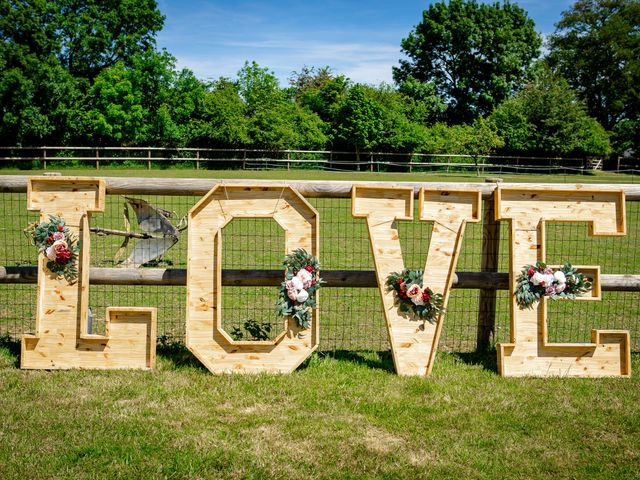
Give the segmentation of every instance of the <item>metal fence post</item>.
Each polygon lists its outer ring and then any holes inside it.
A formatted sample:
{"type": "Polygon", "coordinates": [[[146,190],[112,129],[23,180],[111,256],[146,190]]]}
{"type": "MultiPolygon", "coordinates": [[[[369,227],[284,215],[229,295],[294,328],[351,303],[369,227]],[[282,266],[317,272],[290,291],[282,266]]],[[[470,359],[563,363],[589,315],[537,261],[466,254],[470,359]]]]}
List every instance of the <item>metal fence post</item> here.
{"type": "MultiPolygon", "coordinates": [[[[483,225],[481,267],[481,272],[498,272],[498,258],[500,238],[500,224],[495,220],[494,205],[494,192],[491,197],[483,201],[483,225]]],[[[495,329],[496,305],[497,293],[497,289],[480,289],[479,298],[476,347],[478,351],[486,351],[490,346],[495,329]]],[[[484,182],[491,183],[500,183],[503,179],[495,178],[487,178],[484,182]]]]}

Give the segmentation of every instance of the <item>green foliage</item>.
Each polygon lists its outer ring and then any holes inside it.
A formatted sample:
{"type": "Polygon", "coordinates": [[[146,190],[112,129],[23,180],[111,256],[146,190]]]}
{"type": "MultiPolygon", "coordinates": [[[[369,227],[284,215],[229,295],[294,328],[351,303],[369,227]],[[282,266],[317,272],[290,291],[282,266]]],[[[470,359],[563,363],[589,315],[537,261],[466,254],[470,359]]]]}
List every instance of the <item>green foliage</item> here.
{"type": "Polygon", "coordinates": [[[507,100],[495,109],[490,118],[505,142],[505,152],[519,154],[525,153],[558,156],[581,155],[607,155],[610,151],[608,135],[595,119],[588,116],[584,105],[577,97],[575,92],[564,79],[542,68],[532,82],[512,98],[507,100]]]}
{"type": "Polygon", "coordinates": [[[639,135],[629,135],[628,125],[616,128],[620,122],[640,122],[640,94],[637,87],[640,82],[640,35],[638,29],[640,22],[640,3],[636,0],[577,0],[570,9],[564,12],[555,32],[550,39],[548,60],[551,66],[565,77],[586,103],[589,114],[596,118],[605,128],[615,132],[614,143],[619,153],[623,152],[631,144],[636,151],[640,148],[639,135]]]}
{"type": "Polygon", "coordinates": [[[73,283],[77,280],[78,272],[78,267],[77,262],[81,245],[75,235],[66,227],[65,222],[61,217],[51,215],[48,222],[43,222],[27,227],[27,232],[31,234],[34,245],[38,248],[39,253],[47,256],[47,250],[51,248],[56,248],[56,234],[63,237],[58,240],[65,241],[62,253],[67,255],[63,258],[54,255],[55,259],[49,258],[46,264],[47,269],[51,272],[59,276],[63,276],[69,283],[73,283]]]}
{"type": "Polygon", "coordinates": [[[459,154],[470,155],[477,157],[487,155],[502,147],[504,143],[493,124],[480,117],[471,125],[460,125],[448,126],[442,123],[438,123],[429,128],[427,132],[427,140],[423,147],[425,153],[447,154],[459,154]]]}
{"type": "Polygon", "coordinates": [[[578,296],[582,296],[592,288],[592,280],[580,273],[569,263],[564,264],[557,272],[561,272],[564,276],[565,281],[560,281],[553,277],[554,271],[542,261],[537,261],[535,265],[528,265],[524,266],[520,274],[516,280],[516,287],[514,293],[515,298],[518,305],[521,309],[532,309],[535,302],[539,301],[544,296],[549,296],[552,300],[565,299],[574,299],[578,296]],[[536,274],[538,275],[545,274],[551,278],[550,282],[543,280],[539,285],[534,284],[536,274]],[[562,290],[558,289],[558,285],[562,285],[562,290]]]}
{"type": "Polygon", "coordinates": [[[526,70],[538,54],[541,43],[540,36],[536,33],[533,22],[522,8],[509,2],[489,4],[479,3],[474,0],[450,0],[452,1],[432,3],[423,13],[422,20],[401,43],[402,51],[409,59],[401,59],[399,67],[394,67],[394,80],[401,84],[411,77],[418,81],[432,83],[438,95],[445,99],[448,105],[447,117],[451,123],[470,122],[479,115],[485,115],[521,86],[526,70]]]}
{"type": "Polygon", "coordinates": [[[159,10],[156,0],[116,0],[108,2],[97,0],[85,0],[79,3],[75,0],[58,0],[54,2],[46,2],[55,5],[55,15],[52,19],[56,30],[57,54],[61,62],[73,76],[92,79],[105,69],[121,62],[130,67],[134,59],[155,47],[155,34],[163,27],[164,19],[159,10]]]}
{"type": "Polygon", "coordinates": [[[434,294],[432,290],[423,285],[423,280],[424,272],[421,270],[416,270],[404,269],[401,273],[393,272],[388,276],[385,282],[388,291],[394,291],[394,304],[398,306],[398,310],[403,315],[427,321],[434,324],[440,316],[444,314],[444,309],[443,305],[444,301],[442,294],[434,294]]]}
{"type": "Polygon", "coordinates": [[[233,339],[237,341],[241,340],[262,341],[268,340],[272,327],[271,323],[260,323],[253,319],[247,319],[243,325],[243,329],[237,326],[233,328],[230,334],[233,339]],[[245,335],[245,330],[248,335],[248,339],[245,335]]]}
{"type": "MultiPolygon", "coordinates": [[[[88,133],[112,141],[129,140],[138,115],[135,99],[127,98],[136,92],[124,84],[120,70],[134,68],[135,59],[155,47],[154,34],[162,27],[163,19],[158,10],[155,0],[118,0],[110,2],[88,1],[80,3],[71,0],[23,2],[12,0],[0,0],[0,111],[2,115],[0,123],[0,136],[2,143],[28,145],[86,143],[88,133]],[[107,109],[105,97],[123,101],[112,109],[107,109]],[[94,91],[92,84],[102,72],[110,68],[116,69],[110,74],[106,72],[94,91]],[[93,112],[95,99],[100,106],[97,112],[93,112]]],[[[126,79],[135,87],[135,74],[126,79]]],[[[148,121],[147,112],[142,111],[148,121]]]]}
{"type": "Polygon", "coordinates": [[[319,276],[320,265],[317,258],[300,248],[285,257],[283,264],[285,268],[285,281],[282,282],[276,306],[276,313],[281,316],[290,316],[295,319],[300,327],[306,329],[311,326],[311,309],[316,308],[316,292],[323,282],[319,276]],[[298,300],[289,296],[290,293],[293,297],[305,291],[308,297],[303,300],[298,300]],[[301,282],[302,287],[294,285],[297,281],[301,282]],[[304,280],[303,274],[307,276],[307,281],[304,280]]]}
{"type": "Polygon", "coordinates": [[[377,102],[367,97],[365,93],[365,87],[361,85],[354,85],[348,92],[344,100],[336,113],[335,128],[336,138],[349,147],[354,149],[359,155],[360,151],[373,149],[381,142],[384,130],[383,116],[384,112],[382,106],[377,102]]]}

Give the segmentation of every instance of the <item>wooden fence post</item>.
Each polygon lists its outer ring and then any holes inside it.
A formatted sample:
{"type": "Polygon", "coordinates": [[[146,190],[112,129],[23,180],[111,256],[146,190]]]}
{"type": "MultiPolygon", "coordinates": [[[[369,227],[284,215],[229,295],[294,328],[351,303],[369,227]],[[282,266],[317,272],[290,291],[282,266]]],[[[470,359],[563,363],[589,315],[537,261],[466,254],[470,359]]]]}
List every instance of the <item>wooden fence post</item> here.
{"type": "Polygon", "coordinates": [[[147,160],[148,166],[148,170],[151,170],[151,151],[152,150],[148,149],[148,157],[147,155],[148,162],[147,160]]]}
{"type": "Polygon", "coordinates": [[[100,166],[99,155],[99,151],[100,150],[96,149],[96,159],[95,157],[96,165],[96,170],[99,170],[100,166]]]}
{"type": "Polygon", "coordinates": [[[199,162],[200,156],[200,150],[197,150],[196,153],[196,169],[199,170],[200,168],[200,160],[199,162]]]}
{"type": "Polygon", "coordinates": [[[47,168],[47,152],[45,148],[43,151],[43,169],[46,170],[47,168]]]}
{"type": "MultiPolygon", "coordinates": [[[[498,258],[500,238],[500,224],[495,220],[493,192],[490,198],[483,200],[483,228],[481,262],[481,272],[498,272],[498,258]]],[[[476,347],[478,351],[488,351],[495,328],[497,290],[493,288],[491,289],[480,289],[479,299],[477,333],[476,347]]],[[[484,182],[491,183],[500,183],[503,179],[495,178],[487,178],[484,182]]]]}

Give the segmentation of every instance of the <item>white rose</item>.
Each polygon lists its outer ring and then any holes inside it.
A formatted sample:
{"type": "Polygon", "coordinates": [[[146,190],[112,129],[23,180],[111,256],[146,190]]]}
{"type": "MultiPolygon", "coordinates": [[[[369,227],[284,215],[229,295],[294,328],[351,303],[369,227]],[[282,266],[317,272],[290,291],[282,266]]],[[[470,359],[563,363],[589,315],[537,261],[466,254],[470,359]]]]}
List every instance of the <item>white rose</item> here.
{"type": "Polygon", "coordinates": [[[554,275],[552,274],[543,274],[544,278],[545,286],[551,286],[554,281],[554,275]]]}
{"type": "Polygon", "coordinates": [[[553,275],[555,280],[560,284],[564,284],[566,283],[566,279],[565,274],[561,271],[556,271],[553,275]]]}
{"type": "Polygon", "coordinates": [[[55,261],[56,259],[56,253],[53,247],[54,246],[49,246],[45,251],[45,256],[50,260],[55,261]]]}
{"type": "Polygon", "coordinates": [[[559,284],[555,286],[555,290],[556,294],[560,294],[561,293],[565,290],[566,286],[566,284],[564,283],[559,283],[559,284]]]}
{"type": "Polygon", "coordinates": [[[531,283],[533,283],[533,285],[541,285],[539,284],[546,280],[545,279],[543,274],[539,272],[535,272],[530,279],[531,283]]]}
{"type": "Polygon", "coordinates": [[[293,277],[291,280],[291,284],[293,285],[295,289],[299,291],[303,289],[303,282],[297,277],[293,277]]]}
{"type": "Polygon", "coordinates": [[[296,300],[296,301],[300,303],[304,303],[309,297],[309,295],[307,291],[305,290],[300,290],[298,294],[296,300]]]}

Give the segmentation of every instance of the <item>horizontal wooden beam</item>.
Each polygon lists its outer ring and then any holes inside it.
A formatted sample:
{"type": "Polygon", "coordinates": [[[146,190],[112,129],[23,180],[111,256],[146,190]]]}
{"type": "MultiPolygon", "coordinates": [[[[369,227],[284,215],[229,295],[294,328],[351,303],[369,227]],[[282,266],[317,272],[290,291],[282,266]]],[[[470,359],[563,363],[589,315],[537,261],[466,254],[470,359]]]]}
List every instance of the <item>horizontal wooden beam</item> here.
{"type": "MultiPolygon", "coordinates": [[[[480,183],[468,182],[464,183],[440,182],[397,182],[345,181],[261,180],[233,179],[213,179],[149,178],[105,177],[107,194],[136,195],[172,195],[203,196],[215,185],[219,183],[228,185],[241,184],[246,185],[249,181],[251,184],[269,186],[286,184],[293,187],[306,197],[345,198],[350,198],[353,184],[375,187],[388,187],[397,186],[414,188],[416,196],[421,188],[446,188],[451,186],[480,189],[484,198],[489,198],[496,187],[496,183],[480,183]]],[[[605,188],[623,188],[628,200],[640,200],[640,185],[634,184],[538,184],[534,188],[545,188],[566,190],[596,187],[605,188]]],[[[27,176],[19,175],[0,175],[0,192],[26,192],[27,176]]],[[[531,188],[532,184],[514,183],[508,183],[511,188],[531,188]]]]}
{"type": "MultiPolygon", "coordinates": [[[[137,285],[186,286],[186,269],[136,268],[99,268],[95,267],[90,269],[90,283],[96,285],[137,285]]],[[[283,278],[283,270],[252,270],[224,269],[221,282],[225,286],[278,286],[283,278]]],[[[326,287],[348,288],[377,288],[375,271],[347,270],[323,270],[321,274],[326,287]]],[[[508,290],[508,273],[494,272],[459,272],[454,277],[453,288],[469,289],[508,290]]],[[[0,284],[37,284],[37,266],[6,266],[0,268],[0,284]]],[[[640,291],[640,275],[630,275],[610,274],[601,276],[601,285],[603,291],[640,291]]]]}

